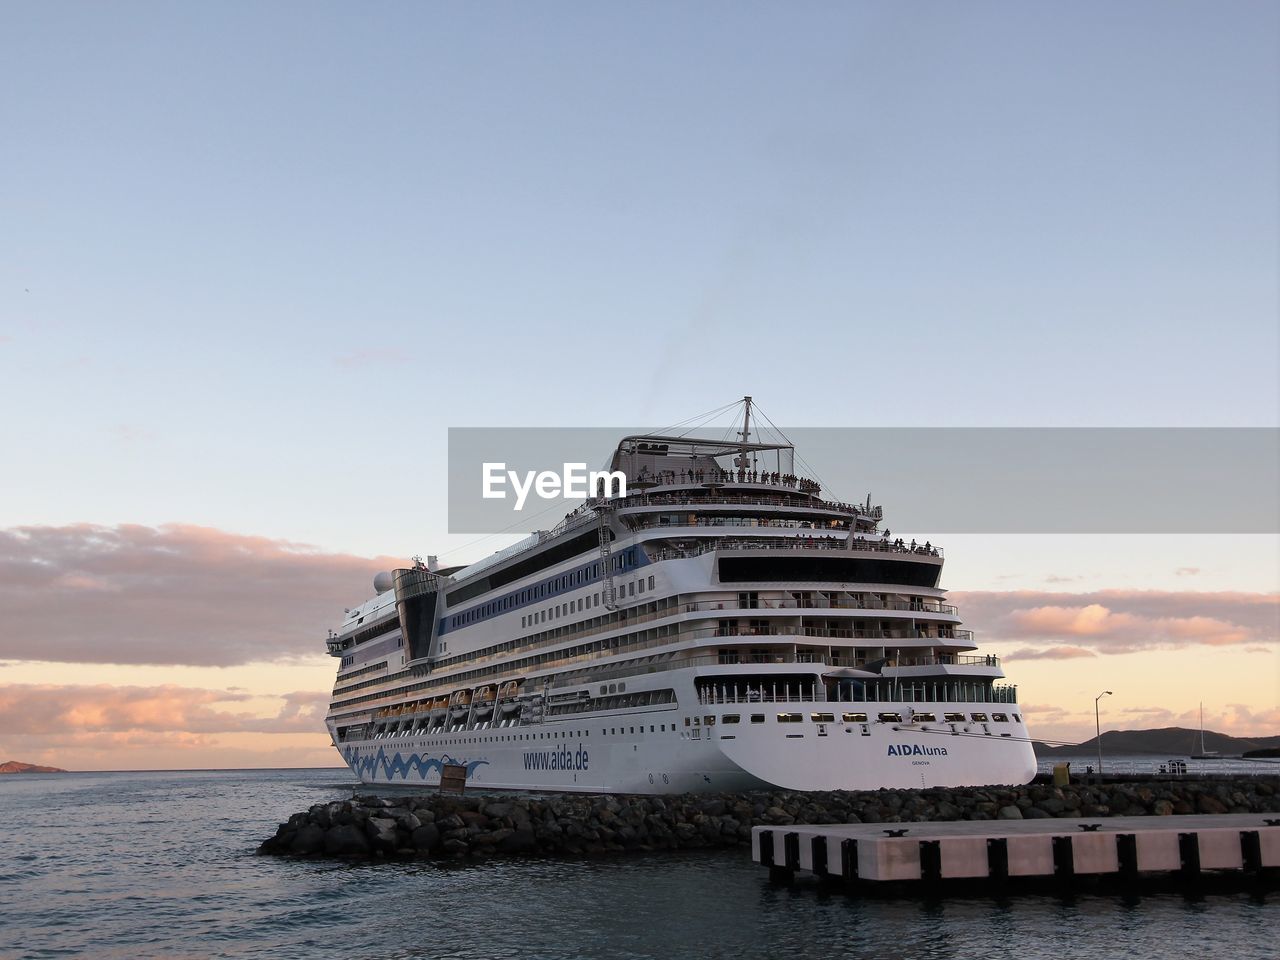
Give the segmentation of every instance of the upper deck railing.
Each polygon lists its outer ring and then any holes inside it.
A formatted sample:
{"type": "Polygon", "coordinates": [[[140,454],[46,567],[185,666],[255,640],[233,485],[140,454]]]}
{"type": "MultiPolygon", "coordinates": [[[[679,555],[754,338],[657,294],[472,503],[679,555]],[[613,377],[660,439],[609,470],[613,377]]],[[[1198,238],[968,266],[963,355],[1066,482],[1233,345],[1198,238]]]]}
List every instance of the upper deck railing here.
{"type": "Polygon", "coordinates": [[[846,536],[815,535],[778,538],[763,537],[753,538],[724,537],[687,547],[666,546],[659,548],[645,547],[650,560],[660,560],[695,557],[712,550],[825,550],[863,553],[867,552],[900,555],[912,555],[941,558],[944,554],[942,548],[927,542],[923,544],[906,544],[900,539],[895,541],[868,539],[856,535],[851,544],[846,536]]]}

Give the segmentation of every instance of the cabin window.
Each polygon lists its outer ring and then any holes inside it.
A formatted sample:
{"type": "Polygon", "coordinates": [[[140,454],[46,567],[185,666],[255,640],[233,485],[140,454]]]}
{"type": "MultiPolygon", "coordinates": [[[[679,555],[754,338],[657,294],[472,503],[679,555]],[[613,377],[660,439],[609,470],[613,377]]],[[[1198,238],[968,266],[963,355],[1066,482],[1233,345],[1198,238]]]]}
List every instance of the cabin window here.
{"type": "Polygon", "coordinates": [[[971,717],[974,722],[987,722],[987,715],[984,713],[972,713],[971,717]]]}
{"type": "Polygon", "coordinates": [[[834,715],[831,713],[815,713],[817,712],[811,714],[811,721],[817,723],[830,723],[834,722],[834,715]]]}
{"type": "Polygon", "coordinates": [[[648,577],[648,586],[649,590],[654,590],[654,578],[652,575],[648,577]]]}
{"type": "Polygon", "coordinates": [[[936,717],[934,713],[920,712],[914,713],[914,719],[919,722],[936,722],[936,717]]]}
{"type": "Polygon", "coordinates": [[[901,714],[894,712],[878,713],[878,722],[901,722],[901,714]]]}
{"type": "Polygon", "coordinates": [[[961,723],[965,722],[965,715],[962,713],[949,712],[944,714],[944,721],[948,723],[961,723]]]}
{"type": "Polygon", "coordinates": [[[844,723],[867,723],[867,715],[864,713],[844,713],[842,717],[844,723]]]}
{"type": "Polygon", "coordinates": [[[1008,716],[1003,713],[995,713],[991,715],[994,722],[1008,722],[1008,716]]]}
{"type": "Polygon", "coordinates": [[[727,714],[721,716],[721,722],[724,724],[736,724],[740,723],[740,715],[736,714],[727,714]]]}
{"type": "Polygon", "coordinates": [[[802,722],[803,718],[803,715],[799,713],[777,713],[777,719],[779,723],[795,723],[802,722]]]}

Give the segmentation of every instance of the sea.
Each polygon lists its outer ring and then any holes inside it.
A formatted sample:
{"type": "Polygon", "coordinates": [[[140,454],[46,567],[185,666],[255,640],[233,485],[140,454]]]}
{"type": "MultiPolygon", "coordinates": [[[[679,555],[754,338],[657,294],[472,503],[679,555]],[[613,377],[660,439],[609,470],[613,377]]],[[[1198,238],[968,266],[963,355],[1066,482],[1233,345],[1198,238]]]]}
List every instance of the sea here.
{"type": "Polygon", "coordinates": [[[805,884],[775,887],[742,849],[699,853],[657,853],[602,860],[535,859],[464,864],[389,861],[364,864],[260,856],[254,851],[282,820],[314,803],[351,797],[354,784],[344,770],[283,770],[87,773],[0,776],[0,957],[5,958],[364,958],[483,958],[618,960],[700,958],[743,960],[842,958],[981,960],[985,958],[1193,958],[1272,959],[1280,954],[1280,912],[1277,894],[1035,896],[867,900],[805,884]]]}

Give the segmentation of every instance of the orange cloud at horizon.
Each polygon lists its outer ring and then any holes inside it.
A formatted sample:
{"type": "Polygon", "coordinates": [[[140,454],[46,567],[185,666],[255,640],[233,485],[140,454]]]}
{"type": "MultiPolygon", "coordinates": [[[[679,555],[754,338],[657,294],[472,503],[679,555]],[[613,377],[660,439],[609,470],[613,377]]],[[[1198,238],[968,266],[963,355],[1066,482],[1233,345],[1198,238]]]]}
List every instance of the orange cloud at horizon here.
{"type": "Polygon", "coordinates": [[[323,718],[329,695],[323,691],[298,691],[279,695],[280,706],[271,714],[237,708],[260,697],[247,692],[162,685],[155,687],[109,685],[0,684],[0,757],[78,769],[140,769],[197,767],[336,766],[341,763],[324,729],[323,718]]]}
{"type": "MultiPolygon", "coordinates": [[[[337,623],[341,607],[369,595],[372,572],[404,562],[327,553],[294,543],[183,525],[152,527],[82,525],[0,529],[0,659],[0,738],[0,758],[90,769],[338,765],[339,759],[322,726],[335,664],[323,652],[324,629],[337,623]]],[[[1105,590],[1072,593],[1026,590],[952,592],[982,651],[1004,656],[1034,737],[1077,742],[1093,736],[1092,698],[1104,687],[1117,692],[1104,703],[1104,729],[1198,724],[1198,703],[1206,703],[1206,727],[1240,736],[1280,735],[1280,595],[1272,593],[1105,590]]]]}

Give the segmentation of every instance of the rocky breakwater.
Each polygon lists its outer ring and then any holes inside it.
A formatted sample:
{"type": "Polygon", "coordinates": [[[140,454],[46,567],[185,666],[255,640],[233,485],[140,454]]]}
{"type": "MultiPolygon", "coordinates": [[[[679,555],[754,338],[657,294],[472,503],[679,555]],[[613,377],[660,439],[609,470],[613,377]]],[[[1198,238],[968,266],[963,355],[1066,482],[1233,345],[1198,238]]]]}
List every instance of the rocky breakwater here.
{"type": "Polygon", "coordinates": [[[520,796],[363,796],[317,805],[288,819],[259,847],[261,853],[340,857],[477,858],[528,855],[603,855],[627,852],[749,845],[752,826],[835,823],[898,823],[939,821],[1280,812],[1280,785],[1274,777],[1180,783],[997,787],[849,792],[708,794],[657,797],[596,795],[520,796]]]}

